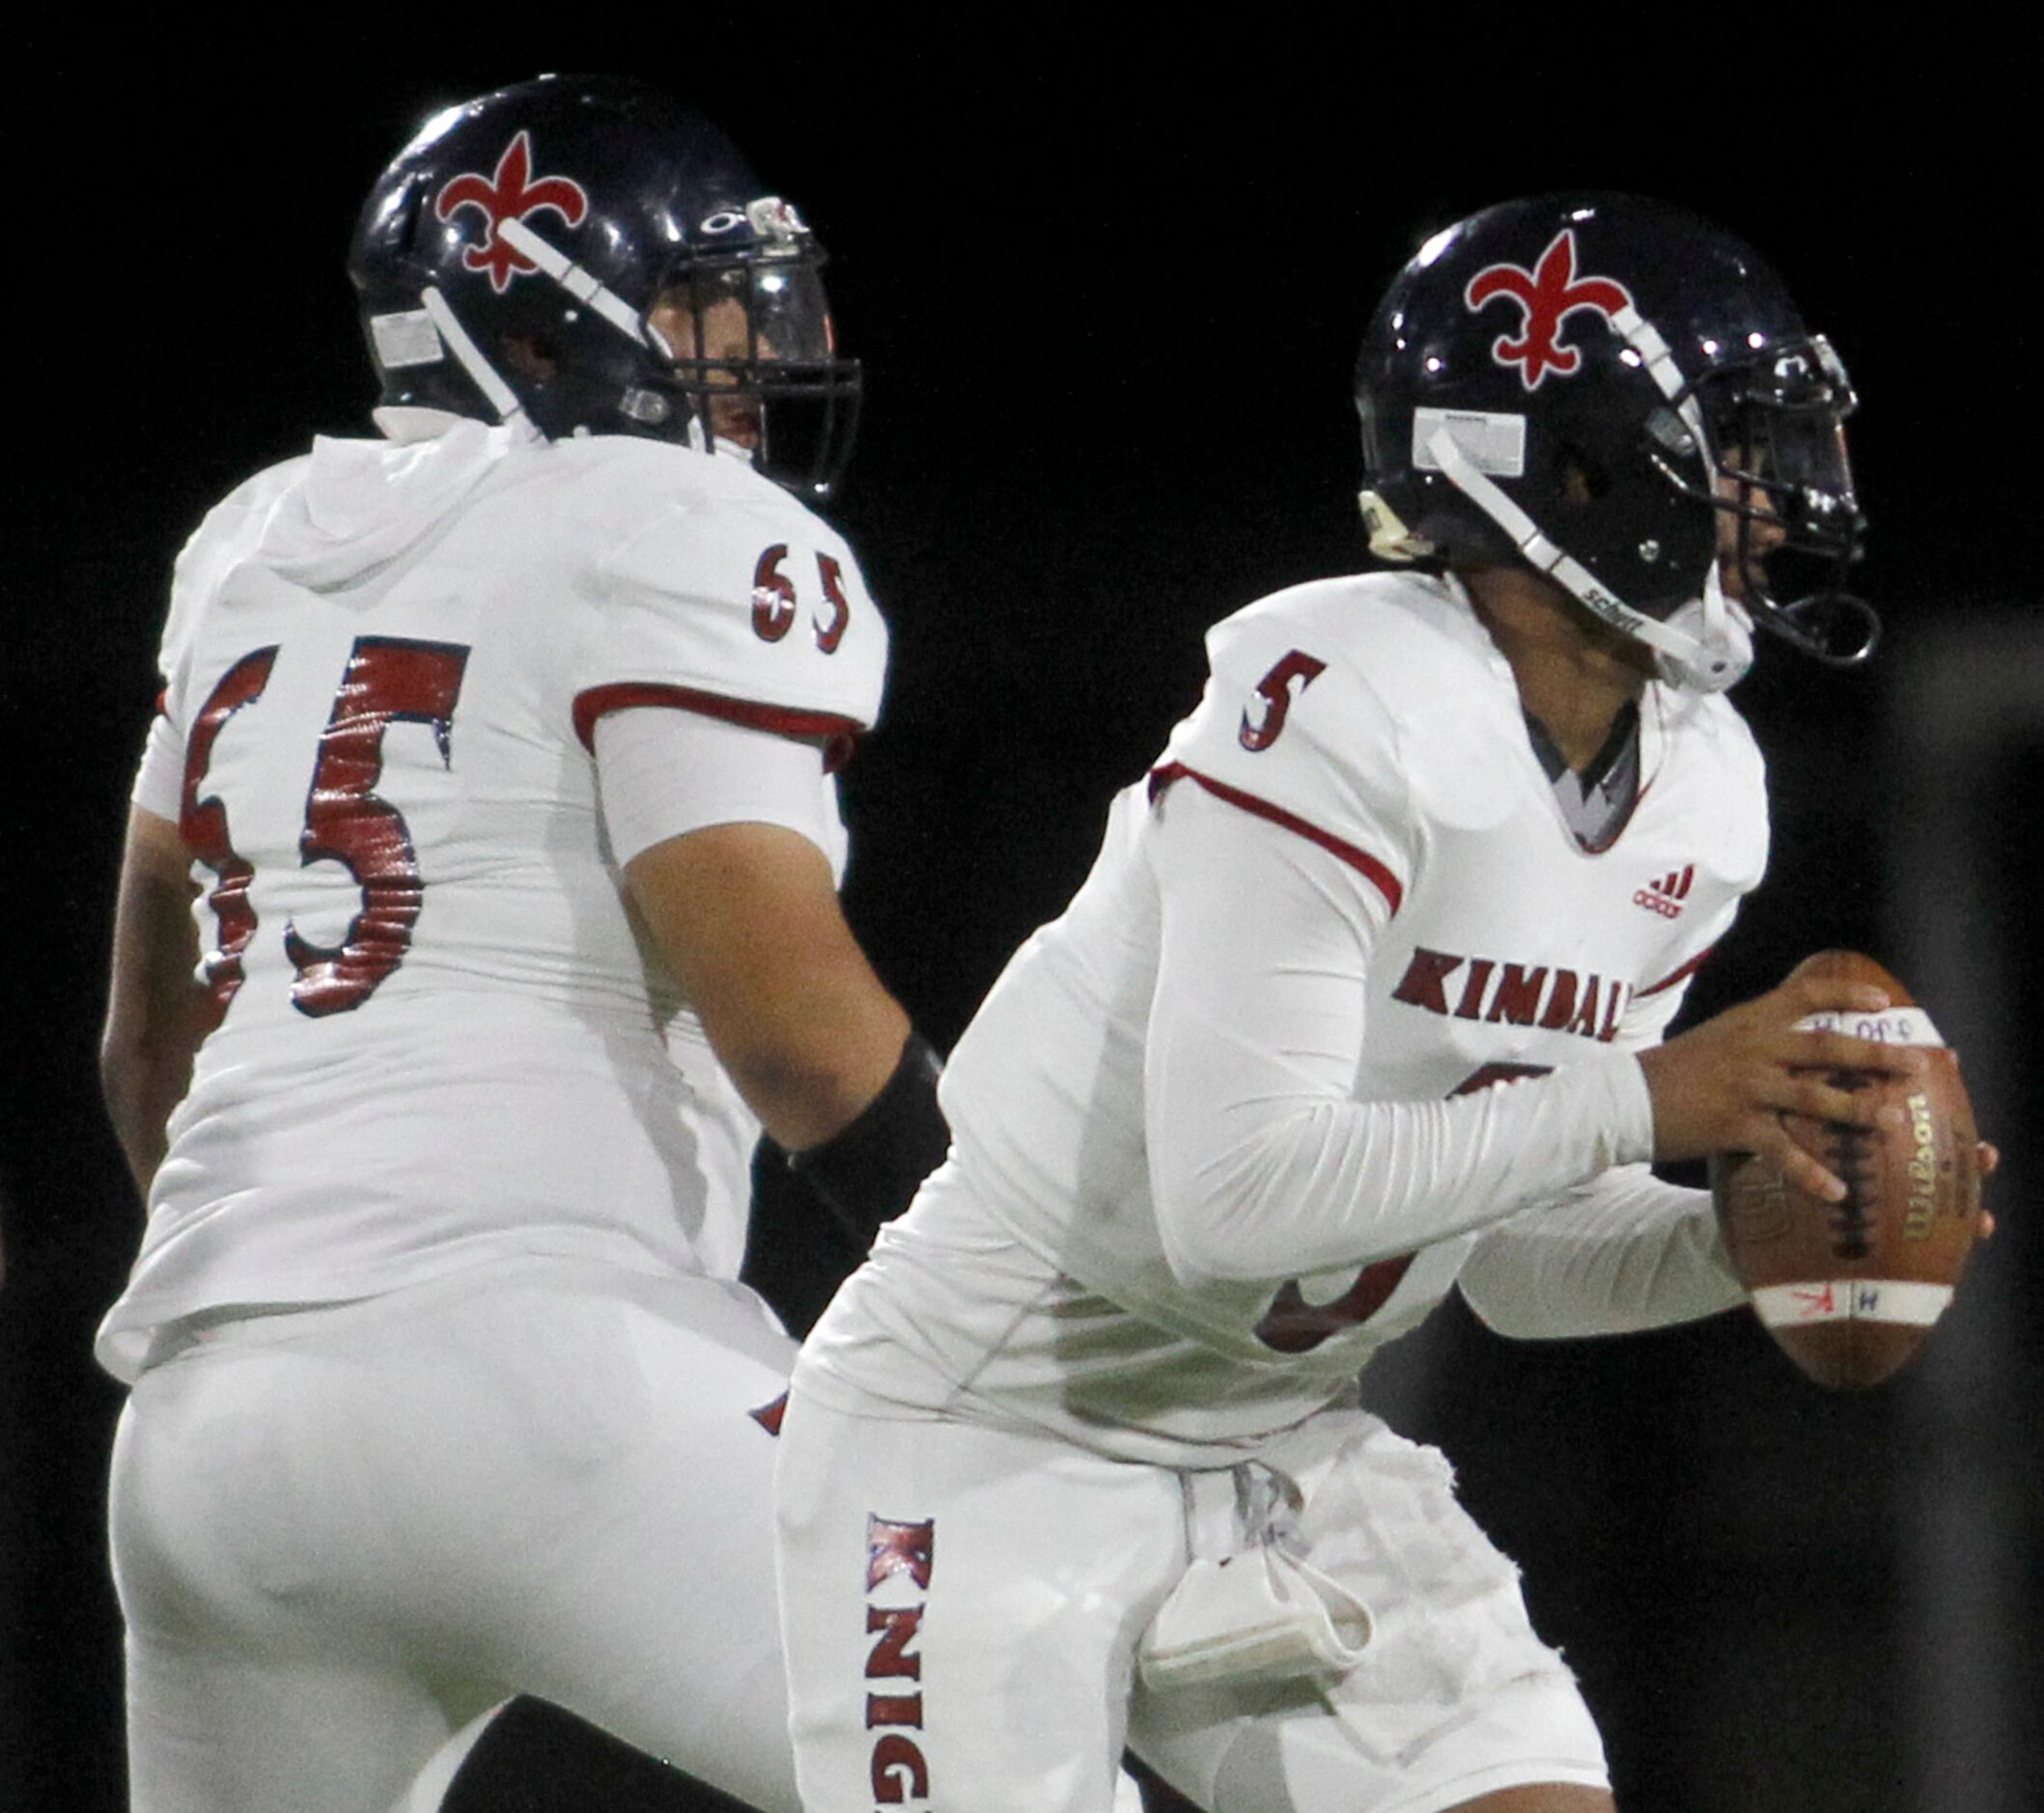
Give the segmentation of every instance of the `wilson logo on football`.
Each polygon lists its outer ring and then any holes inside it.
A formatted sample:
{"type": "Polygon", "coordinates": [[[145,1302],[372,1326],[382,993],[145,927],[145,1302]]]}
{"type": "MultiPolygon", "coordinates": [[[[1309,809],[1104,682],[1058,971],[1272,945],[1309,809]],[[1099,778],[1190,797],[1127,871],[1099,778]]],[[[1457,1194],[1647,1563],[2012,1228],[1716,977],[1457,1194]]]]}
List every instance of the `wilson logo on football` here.
{"type": "Polygon", "coordinates": [[[1692,863],[1638,890],[1633,898],[1636,904],[1669,919],[1679,918],[1683,910],[1683,905],[1693,886],[1694,870],[1692,863]]]}
{"type": "Polygon", "coordinates": [[[506,292],[515,276],[537,272],[537,265],[499,237],[497,227],[507,220],[522,220],[539,209],[550,209],[569,227],[579,225],[589,210],[589,195],[572,179],[553,175],[532,181],[533,151],[529,131],[519,130],[506,147],[490,176],[468,172],[453,178],[441,190],[434,205],[435,217],[447,222],[463,209],[476,209],[486,219],[483,241],[463,249],[462,265],[470,270],[487,272],[496,293],[506,292]]]}
{"type": "Polygon", "coordinates": [[[1603,315],[1608,322],[1634,304],[1628,290],[1615,280],[1593,276],[1579,279],[1576,272],[1577,248],[1572,228],[1563,228],[1549,244],[1532,272],[1511,264],[1493,265],[1474,275],[1465,290],[1465,302],[1476,314],[1499,295],[1519,303],[1525,314],[1525,330],[1521,339],[1501,334],[1492,345],[1493,357],[1499,365],[1518,367],[1525,390],[1534,391],[1551,372],[1566,376],[1579,370],[1582,355],[1578,348],[1560,345],[1558,335],[1563,322],[1571,314],[1587,309],[1603,315]]]}

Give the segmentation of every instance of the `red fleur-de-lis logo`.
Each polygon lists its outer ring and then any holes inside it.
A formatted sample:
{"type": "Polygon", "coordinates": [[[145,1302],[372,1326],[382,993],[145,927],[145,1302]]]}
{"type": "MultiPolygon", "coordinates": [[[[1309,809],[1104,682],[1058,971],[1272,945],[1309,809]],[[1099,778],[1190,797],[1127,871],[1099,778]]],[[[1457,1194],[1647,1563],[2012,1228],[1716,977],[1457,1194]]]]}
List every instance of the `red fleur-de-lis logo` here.
{"type": "Polygon", "coordinates": [[[1570,314],[1587,308],[1610,318],[1634,303],[1623,284],[1604,277],[1576,277],[1576,244],[1572,228],[1563,228],[1549,244],[1532,273],[1511,264],[1494,265],[1477,273],[1466,287],[1465,301],[1474,313],[1500,294],[1520,303],[1526,314],[1524,337],[1515,340],[1507,333],[1493,342],[1492,354],[1498,364],[1519,366],[1522,383],[1530,392],[1552,372],[1569,376],[1581,367],[1580,349],[1558,344],[1559,328],[1570,314]]]}
{"type": "Polygon", "coordinates": [[[580,224],[590,207],[586,191],[571,179],[555,176],[532,181],[532,147],[529,131],[520,129],[506,147],[490,178],[467,172],[449,181],[435,201],[435,215],[444,222],[465,207],[480,209],[486,220],[484,240],[463,250],[463,265],[470,270],[487,271],[496,292],[504,293],[516,275],[534,272],[539,267],[497,236],[499,222],[522,219],[538,209],[550,209],[570,227],[580,224]]]}

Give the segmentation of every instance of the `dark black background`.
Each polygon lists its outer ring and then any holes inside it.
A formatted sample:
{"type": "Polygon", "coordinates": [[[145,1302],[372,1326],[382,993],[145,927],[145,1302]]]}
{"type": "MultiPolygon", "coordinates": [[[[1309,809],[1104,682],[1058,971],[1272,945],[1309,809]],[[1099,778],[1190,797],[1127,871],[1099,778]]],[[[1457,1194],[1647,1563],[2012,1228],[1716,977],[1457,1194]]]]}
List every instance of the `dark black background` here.
{"type": "MultiPolygon", "coordinates": [[[[516,44],[491,21],[297,26],[269,51],[216,27],[29,42],[7,97],[9,345],[14,404],[7,705],[6,1284],[0,1307],[0,1805],[98,1812],[121,1804],[118,1624],[104,1574],[98,1504],[118,1391],[90,1365],[90,1328],[119,1286],[140,1224],[95,1097],[93,1061],[126,788],[154,692],[154,639],[172,555],[204,508],[240,477],[323,432],[362,432],[370,389],[340,258],[359,197],[384,159],[435,106],[550,66],[628,70],[698,101],[825,234],[843,336],[868,366],[867,424],[838,516],[896,629],[887,718],[851,772],[852,913],[883,973],[940,1045],[953,1039],[1007,952],[1084,873],[1107,795],[1139,771],[1198,688],[1203,627],[1267,590],[1361,562],[1349,367],[1375,293],[1426,232],[1502,195],[1579,184],[1661,194],[1730,225],[1767,253],[1848,358],[1866,404],[1854,440],[1875,535],[1863,580],[1890,619],[1890,648],[1873,673],[1837,678],[1773,648],[1739,695],[1772,759],[1777,844],[1772,878],[1694,994],[1704,1009],[1766,986],[1806,950],[1842,942],[1900,961],[1890,827],[1905,809],[1965,816],[1987,856],[1943,896],[2009,968],[2008,1026],[2037,994],[2027,940],[2036,724],[1967,796],[1919,800],[1890,746],[1914,651],[2031,605],[2035,96],[2022,45],[1947,34],[1896,50],[1756,15],[1627,30],[1577,9],[1496,17],[1436,14],[1313,30],[1280,15],[1111,41],[1095,21],[994,14],[950,38],[796,18],[654,17],[601,42],[516,44]]],[[[1535,1612],[1582,1674],[1632,1813],[1927,1807],[1898,1783],[1937,1771],[1939,1671],[1913,1620],[1924,1566],[1904,1515],[1954,1397],[1939,1352],[1882,1392],[1840,1400],[1802,1382],[1743,1317],[1622,1342],[1508,1347],[1454,1308],[1386,1369],[1406,1427],[1448,1446],[1478,1516],[1526,1567],[1535,1612]]],[[[1995,1483],[2008,1639],[2001,1731],[2036,1684],[2037,1436],[2031,1063],[1997,1199],[2005,1231],[1983,1257],[2018,1314],[1965,1419],[2006,1461],[1995,1483]]],[[[539,1725],[500,1751],[477,1804],[662,1806],[667,1791],[539,1725]]],[[[764,1207],[755,1271],[801,1325],[845,1259],[774,1194],[764,1207]]]]}

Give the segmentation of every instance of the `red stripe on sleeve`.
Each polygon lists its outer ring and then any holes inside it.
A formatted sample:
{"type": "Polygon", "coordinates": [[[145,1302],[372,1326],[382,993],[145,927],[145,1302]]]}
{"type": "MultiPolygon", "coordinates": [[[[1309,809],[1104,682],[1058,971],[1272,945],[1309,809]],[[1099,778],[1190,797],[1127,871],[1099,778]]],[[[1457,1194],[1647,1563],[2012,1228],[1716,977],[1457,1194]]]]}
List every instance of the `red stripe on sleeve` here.
{"type": "Polygon", "coordinates": [[[1183,764],[1174,763],[1153,769],[1149,777],[1149,796],[1154,803],[1172,783],[1188,778],[1218,798],[1291,831],[1323,848],[1358,872],[1378,889],[1394,914],[1401,907],[1403,888],[1395,875],[1381,861],[1360,849],[1273,803],[1198,772],[1183,764]]]}
{"type": "Polygon", "coordinates": [[[826,773],[836,773],[850,761],[864,728],[857,720],[840,714],[798,710],[741,700],[683,686],[655,683],[619,683],[587,689],[575,696],[573,718],[578,741],[593,755],[597,720],[614,711],[649,706],[683,710],[798,740],[821,743],[826,773]]]}
{"type": "Polygon", "coordinates": [[[1715,949],[1714,945],[1699,953],[1667,976],[1636,991],[1635,999],[1663,991],[1684,981],[1698,970],[1715,949]]]}

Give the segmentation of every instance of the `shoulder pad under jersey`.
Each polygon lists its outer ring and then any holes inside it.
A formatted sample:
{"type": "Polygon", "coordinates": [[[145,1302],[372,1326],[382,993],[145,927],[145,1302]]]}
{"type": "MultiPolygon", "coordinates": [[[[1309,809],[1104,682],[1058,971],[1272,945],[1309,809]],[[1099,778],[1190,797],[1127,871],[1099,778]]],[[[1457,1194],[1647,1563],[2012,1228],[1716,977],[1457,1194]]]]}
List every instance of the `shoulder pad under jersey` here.
{"type": "Polygon", "coordinates": [[[850,547],[833,528],[741,460],[630,437],[592,442],[604,455],[589,481],[602,487],[602,550],[597,562],[598,622],[585,643],[577,682],[577,720],[635,701],[687,703],[694,694],[768,709],[797,722],[828,721],[826,735],[863,732],[878,716],[886,663],[887,630],[850,547]]]}
{"type": "Polygon", "coordinates": [[[166,705],[174,723],[182,723],[181,712],[185,659],[199,632],[202,618],[229,572],[253,552],[273,508],[309,466],[310,456],[304,454],[266,468],[241,483],[208,513],[182,548],[174,564],[169,605],[159,645],[158,669],[166,683],[166,705]]]}
{"type": "Polygon", "coordinates": [[[1271,596],[1223,622],[1209,634],[1210,676],[1198,709],[1176,729],[1159,765],[1162,780],[1190,773],[1213,791],[1303,829],[1317,841],[1362,853],[1388,872],[1393,896],[1411,875],[1415,852],[1411,768],[1415,758],[1413,701],[1438,699],[1445,686],[1463,687],[1484,659],[1447,615],[1454,607],[1426,581],[1404,575],[1369,575],[1316,582],[1271,596]]]}

